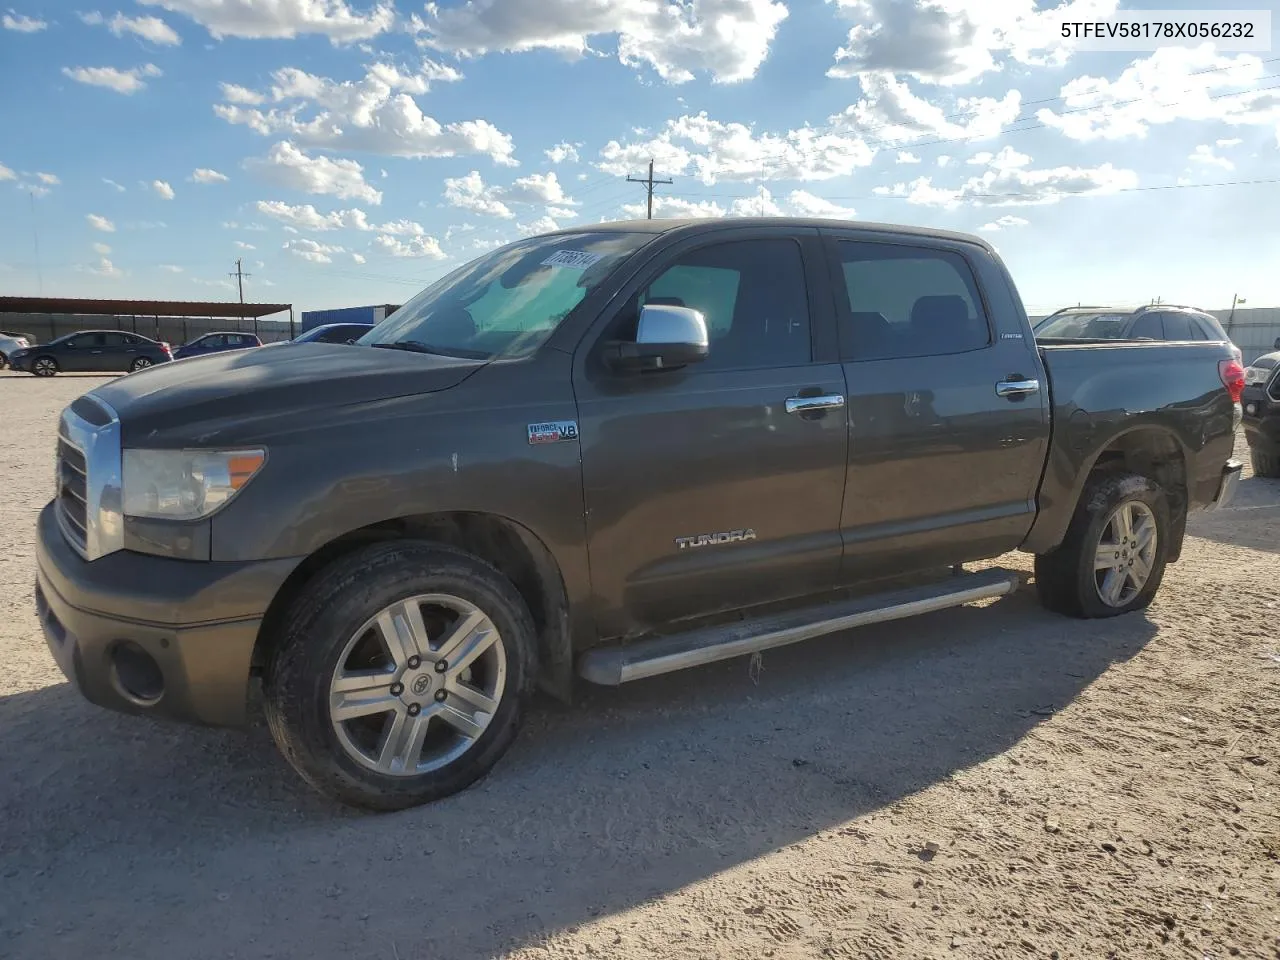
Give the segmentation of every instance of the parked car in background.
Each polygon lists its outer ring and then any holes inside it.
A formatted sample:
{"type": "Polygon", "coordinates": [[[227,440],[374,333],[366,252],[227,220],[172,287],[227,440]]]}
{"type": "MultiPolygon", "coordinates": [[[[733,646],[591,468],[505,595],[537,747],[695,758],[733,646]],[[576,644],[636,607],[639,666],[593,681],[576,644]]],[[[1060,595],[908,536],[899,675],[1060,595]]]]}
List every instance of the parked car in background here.
{"type": "Polygon", "coordinates": [[[10,356],[16,352],[28,348],[32,341],[22,335],[0,332],[0,370],[8,364],[10,356]]]}
{"type": "MultiPolygon", "coordinates": [[[[1077,340],[1131,340],[1232,342],[1216,318],[1206,312],[1191,307],[1155,303],[1131,310],[1094,307],[1072,307],[1059,310],[1037,322],[1033,330],[1037,339],[1077,340]]],[[[1236,348],[1237,359],[1241,359],[1242,353],[1236,348]]]]}
{"type": "Polygon", "coordinates": [[[115,373],[132,372],[173,360],[169,343],[155,341],[134,333],[108,330],[104,331],[81,331],[56,338],[48,343],[20,350],[9,356],[13,369],[29,372],[37,376],[49,377],[61,372],[92,372],[115,373]]]}
{"type": "Polygon", "coordinates": [[[317,326],[306,331],[294,338],[291,342],[351,343],[372,329],[373,324],[353,323],[337,323],[317,326]]]}
{"type": "Polygon", "coordinates": [[[257,347],[263,346],[261,339],[255,334],[235,332],[215,332],[198,337],[178,347],[173,353],[173,359],[177,360],[219,352],[257,347]]]}
{"type": "Polygon", "coordinates": [[[1249,447],[1255,475],[1268,478],[1280,478],[1280,340],[1277,340],[1277,351],[1258,357],[1245,371],[1245,387],[1242,397],[1242,422],[1249,447]]]}

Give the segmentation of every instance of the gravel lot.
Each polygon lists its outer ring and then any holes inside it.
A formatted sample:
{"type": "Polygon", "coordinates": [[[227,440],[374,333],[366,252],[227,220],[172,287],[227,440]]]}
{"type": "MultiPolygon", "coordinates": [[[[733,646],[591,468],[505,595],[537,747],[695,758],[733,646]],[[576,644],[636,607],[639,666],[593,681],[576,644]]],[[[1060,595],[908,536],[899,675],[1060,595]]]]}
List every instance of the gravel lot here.
{"type": "Polygon", "coordinates": [[[1102,624],[1074,622],[1041,612],[1030,589],[995,602],[766,654],[758,678],[740,660],[590,695],[573,710],[540,704],[519,743],[486,782],[445,802],[396,815],[368,816],[333,807],[304,789],[278,757],[261,722],[242,732],[196,729],[119,716],[89,706],[68,688],[47,652],[31,608],[34,515],[50,494],[55,422],[61,407],[99,380],[65,376],[46,381],[0,372],[0,647],[9,666],[0,677],[0,958],[249,958],[720,957],[1280,957],[1280,482],[1246,479],[1233,510],[1195,518],[1187,548],[1149,612],[1102,624]]]}

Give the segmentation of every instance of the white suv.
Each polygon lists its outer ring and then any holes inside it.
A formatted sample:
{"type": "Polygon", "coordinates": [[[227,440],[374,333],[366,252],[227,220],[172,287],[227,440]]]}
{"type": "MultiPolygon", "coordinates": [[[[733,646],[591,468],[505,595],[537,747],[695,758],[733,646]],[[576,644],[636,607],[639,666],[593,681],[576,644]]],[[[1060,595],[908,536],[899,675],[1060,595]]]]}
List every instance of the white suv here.
{"type": "Polygon", "coordinates": [[[30,344],[26,337],[7,333],[0,331],[0,370],[8,364],[8,357],[16,350],[29,348],[30,344]]]}

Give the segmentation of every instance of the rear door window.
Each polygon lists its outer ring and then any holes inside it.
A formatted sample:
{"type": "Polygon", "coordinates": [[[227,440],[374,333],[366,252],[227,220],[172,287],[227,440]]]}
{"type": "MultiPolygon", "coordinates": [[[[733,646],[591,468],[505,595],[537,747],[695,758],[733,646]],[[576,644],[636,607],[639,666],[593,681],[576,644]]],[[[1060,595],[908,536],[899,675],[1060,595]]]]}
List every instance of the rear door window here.
{"type": "Polygon", "coordinates": [[[1164,330],[1160,314],[1156,313],[1148,313],[1140,316],[1135,322],[1129,334],[1129,339],[1143,339],[1164,340],[1164,330]]]}
{"type": "Polygon", "coordinates": [[[1163,313],[1163,322],[1165,339],[1173,341],[1184,341],[1194,339],[1192,320],[1185,314],[1177,313],[1163,313]]]}

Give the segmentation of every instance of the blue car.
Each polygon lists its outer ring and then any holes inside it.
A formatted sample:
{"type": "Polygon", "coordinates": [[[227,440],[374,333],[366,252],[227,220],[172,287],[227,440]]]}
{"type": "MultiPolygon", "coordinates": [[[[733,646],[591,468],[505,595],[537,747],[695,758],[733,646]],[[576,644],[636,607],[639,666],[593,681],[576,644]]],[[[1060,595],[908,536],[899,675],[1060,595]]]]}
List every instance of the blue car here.
{"type": "Polygon", "coordinates": [[[262,346],[262,342],[257,335],[235,332],[217,332],[204,335],[192,340],[176,349],[173,356],[175,360],[232,350],[243,349],[262,346]]]}
{"type": "Polygon", "coordinates": [[[314,327],[298,335],[292,342],[350,343],[362,336],[373,328],[373,324],[349,323],[333,323],[314,327]]]}

